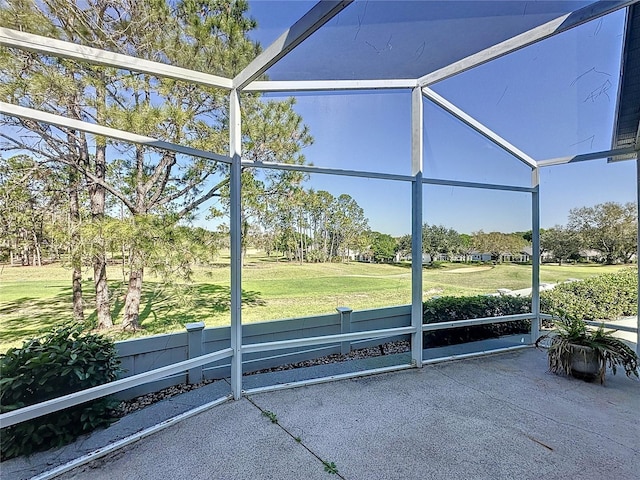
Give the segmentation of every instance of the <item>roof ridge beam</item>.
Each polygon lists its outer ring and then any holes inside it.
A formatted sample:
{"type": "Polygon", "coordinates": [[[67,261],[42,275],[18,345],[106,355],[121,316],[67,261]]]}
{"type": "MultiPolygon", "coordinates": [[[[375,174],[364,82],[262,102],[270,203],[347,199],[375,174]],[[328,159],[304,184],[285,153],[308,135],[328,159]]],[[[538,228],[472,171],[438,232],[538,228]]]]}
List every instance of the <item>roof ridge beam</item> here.
{"type": "Polygon", "coordinates": [[[544,24],[529,30],[460,60],[440,69],[419,78],[418,82],[420,86],[427,86],[463,72],[533,44],[550,37],[571,29],[620,9],[635,4],[640,0],[600,0],[577,10],[558,17],[544,24]]]}
{"type": "Polygon", "coordinates": [[[354,1],[355,0],[321,0],[314,6],[250,63],[232,80],[234,88],[241,89],[261,75],[282,58],[354,1]]]}
{"type": "Polygon", "coordinates": [[[7,47],[30,51],[41,54],[48,54],[53,56],[83,61],[94,64],[134,71],[203,85],[223,88],[228,90],[232,89],[232,80],[227,78],[200,72],[159,62],[152,61],[56,39],[0,27],[0,45],[7,47]]]}
{"type": "Polygon", "coordinates": [[[434,91],[427,87],[423,87],[422,92],[424,96],[489,140],[530,167],[535,169],[539,164],[531,157],[504,139],[477,120],[466,113],[438,94],[434,91]]]}
{"type": "Polygon", "coordinates": [[[209,159],[226,163],[231,163],[231,158],[226,156],[209,152],[164,141],[151,137],[136,134],[79,120],[69,118],[35,109],[18,106],[13,104],[0,101],[0,113],[8,115],[53,125],[64,128],[68,128],[96,135],[115,139],[137,144],[145,145],[149,147],[171,151],[182,154],[209,159]]]}

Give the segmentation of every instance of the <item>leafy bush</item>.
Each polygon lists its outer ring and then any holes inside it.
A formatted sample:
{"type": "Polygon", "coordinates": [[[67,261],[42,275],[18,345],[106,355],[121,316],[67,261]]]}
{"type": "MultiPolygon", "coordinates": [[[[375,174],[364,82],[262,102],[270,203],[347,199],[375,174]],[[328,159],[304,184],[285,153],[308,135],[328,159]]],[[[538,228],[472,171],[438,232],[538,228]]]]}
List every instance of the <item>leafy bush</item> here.
{"type": "Polygon", "coordinates": [[[637,314],[637,268],[626,268],[618,272],[605,274],[579,281],[558,284],[555,288],[541,293],[541,309],[542,313],[556,314],[560,312],[571,317],[587,320],[613,319],[623,316],[632,316],[637,314]]]}
{"type": "MultiPolygon", "coordinates": [[[[0,355],[0,369],[2,376],[0,383],[0,412],[4,413],[115,380],[119,369],[119,362],[113,341],[98,335],[85,333],[81,325],[64,325],[41,337],[26,341],[21,348],[12,348],[6,354],[0,355]]],[[[0,432],[0,454],[2,460],[67,444],[81,434],[112,422],[111,410],[118,403],[107,399],[100,399],[4,428],[0,432]]]]}
{"type": "MultiPolygon", "coordinates": [[[[493,317],[527,313],[531,311],[530,307],[531,297],[505,296],[444,297],[434,298],[423,302],[423,323],[427,324],[431,323],[446,322],[487,317],[493,317]]],[[[424,332],[423,337],[424,347],[436,347],[452,345],[508,335],[529,332],[530,328],[530,321],[525,320],[511,322],[481,325],[424,332]]]]}

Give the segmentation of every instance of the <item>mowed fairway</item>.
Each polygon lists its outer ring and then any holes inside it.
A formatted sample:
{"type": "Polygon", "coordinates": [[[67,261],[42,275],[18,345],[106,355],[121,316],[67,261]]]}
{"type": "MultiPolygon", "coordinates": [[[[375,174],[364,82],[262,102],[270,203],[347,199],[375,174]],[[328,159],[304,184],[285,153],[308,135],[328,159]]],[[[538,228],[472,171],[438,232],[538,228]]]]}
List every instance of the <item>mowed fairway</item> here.
{"type": "MultiPolygon", "coordinates": [[[[393,265],[358,263],[299,264],[256,256],[248,256],[242,272],[243,298],[243,322],[247,323],[335,312],[337,306],[347,306],[356,310],[407,304],[411,302],[411,271],[408,265],[393,265]]],[[[109,268],[112,308],[116,326],[109,334],[117,339],[182,330],[185,323],[203,321],[208,326],[222,326],[230,324],[230,272],[227,258],[222,258],[218,266],[197,268],[191,285],[174,287],[166,286],[151,275],[146,276],[140,314],[142,330],[134,334],[120,332],[118,328],[125,292],[122,270],[116,266],[109,268]]],[[[71,305],[70,270],[60,265],[49,265],[42,267],[0,267],[0,352],[38,334],[42,330],[71,319],[71,305]]],[[[424,268],[423,273],[424,299],[437,295],[475,295],[495,292],[499,288],[519,289],[530,287],[532,266],[511,264],[492,266],[445,264],[438,268],[424,268]]],[[[621,266],[580,265],[544,265],[541,269],[541,282],[555,283],[572,278],[582,278],[619,270],[621,266]]],[[[96,320],[93,312],[91,270],[86,270],[83,284],[86,306],[85,315],[90,322],[96,320]]]]}

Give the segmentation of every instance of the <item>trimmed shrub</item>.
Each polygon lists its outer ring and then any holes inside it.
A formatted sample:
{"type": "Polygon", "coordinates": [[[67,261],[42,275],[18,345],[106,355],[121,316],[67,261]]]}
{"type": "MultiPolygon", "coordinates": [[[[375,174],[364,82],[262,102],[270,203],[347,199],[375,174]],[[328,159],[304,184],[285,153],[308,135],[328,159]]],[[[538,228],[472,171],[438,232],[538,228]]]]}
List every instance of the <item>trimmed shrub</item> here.
{"type": "Polygon", "coordinates": [[[559,284],[553,289],[541,293],[541,312],[551,314],[558,314],[562,312],[568,316],[586,320],[602,320],[637,315],[637,268],[625,268],[618,272],[605,274],[583,280],[559,284]]]}
{"type": "MultiPolygon", "coordinates": [[[[443,297],[429,299],[423,303],[423,323],[427,324],[431,323],[446,322],[487,317],[494,317],[526,313],[531,312],[531,298],[527,297],[503,295],[499,296],[443,297]]],[[[423,337],[424,347],[438,347],[494,338],[506,335],[530,332],[530,321],[526,320],[474,326],[424,332],[423,337]]]]}
{"type": "MultiPolygon", "coordinates": [[[[57,328],[41,337],[26,341],[21,348],[12,348],[0,357],[0,369],[2,376],[0,383],[0,412],[4,413],[109,382],[115,380],[120,367],[114,343],[103,336],[86,333],[81,325],[68,324],[57,328]]],[[[114,418],[111,411],[119,403],[103,398],[1,429],[0,434],[0,452],[2,460],[63,445],[72,441],[80,435],[111,423],[114,418]]]]}

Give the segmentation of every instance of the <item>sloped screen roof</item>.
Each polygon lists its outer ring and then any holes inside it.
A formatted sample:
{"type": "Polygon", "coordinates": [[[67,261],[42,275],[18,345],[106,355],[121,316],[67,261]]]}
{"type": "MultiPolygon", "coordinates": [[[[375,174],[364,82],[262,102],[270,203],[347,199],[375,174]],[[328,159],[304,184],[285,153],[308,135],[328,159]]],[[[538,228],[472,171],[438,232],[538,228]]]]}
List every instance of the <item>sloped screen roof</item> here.
{"type": "Polygon", "coordinates": [[[350,5],[266,72],[270,80],[334,80],[399,79],[418,78],[563,15],[593,3],[589,1],[545,1],[539,2],[497,1],[366,1],[359,0],[350,5]]]}

